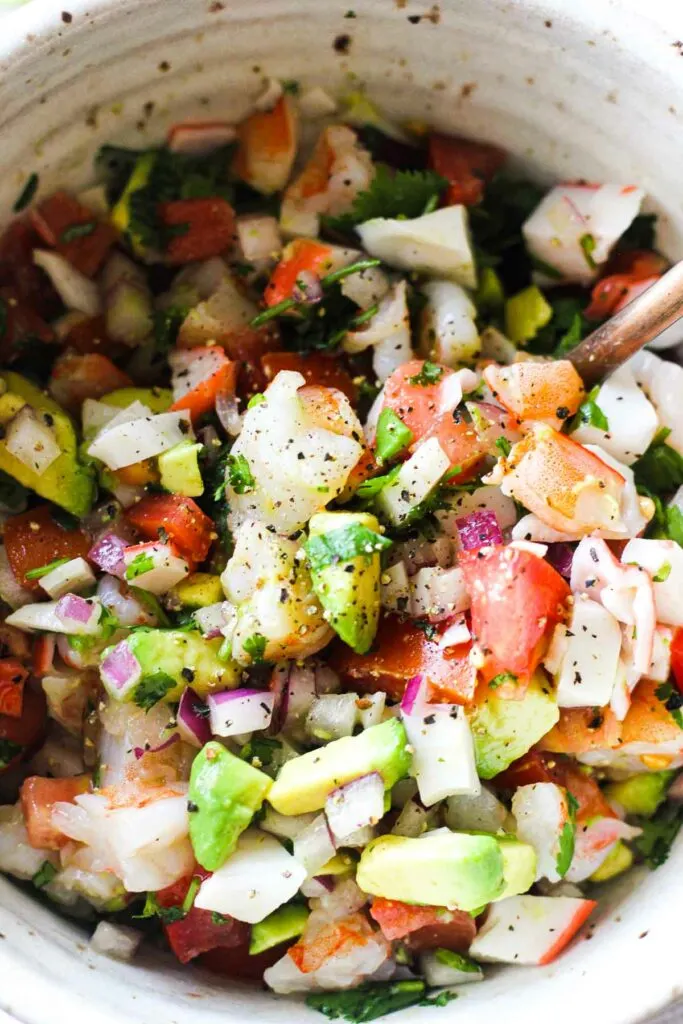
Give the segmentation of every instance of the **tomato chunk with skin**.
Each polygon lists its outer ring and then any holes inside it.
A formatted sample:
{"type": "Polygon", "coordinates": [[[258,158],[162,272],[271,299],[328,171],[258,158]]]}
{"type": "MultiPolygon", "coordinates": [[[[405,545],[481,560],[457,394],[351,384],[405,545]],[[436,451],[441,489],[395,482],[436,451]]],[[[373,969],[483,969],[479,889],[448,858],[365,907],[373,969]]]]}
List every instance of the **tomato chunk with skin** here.
{"type": "Polygon", "coordinates": [[[5,525],[4,539],[5,547],[11,569],[18,582],[27,589],[39,592],[40,586],[38,581],[27,579],[26,572],[43,566],[57,559],[66,558],[86,557],[91,542],[84,532],[79,529],[64,529],[52,516],[50,506],[44,505],[9,518],[5,525]]]}
{"type": "Polygon", "coordinates": [[[554,627],[564,617],[566,601],[570,593],[569,585],[546,561],[527,551],[498,545],[476,551],[462,553],[460,561],[471,600],[472,632],[483,654],[482,674],[487,682],[502,673],[512,673],[522,685],[528,681],[541,660],[554,627]]]}
{"type": "MultiPolygon", "coordinates": [[[[179,961],[184,964],[189,962],[198,956],[218,947],[233,948],[249,942],[249,926],[230,917],[221,916],[220,920],[209,911],[192,906],[180,920],[164,923],[164,929],[171,949],[179,961]]],[[[203,880],[211,874],[198,866],[192,876],[186,876],[170,886],[156,893],[156,898],[159,905],[165,908],[178,907],[182,905],[194,878],[203,880]]]]}
{"type": "Polygon", "coordinates": [[[24,684],[28,676],[28,671],[17,658],[2,658],[0,662],[0,713],[15,718],[21,718],[23,703],[24,684]]]}
{"type": "Polygon", "coordinates": [[[490,180],[505,161],[506,155],[504,151],[495,146],[458,137],[433,134],[428,138],[429,166],[449,182],[446,198],[447,205],[461,204],[469,206],[480,202],[484,196],[486,182],[490,180]]]}
{"type": "Polygon", "coordinates": [[[385,616],[380,621],[374,644],[370,653],[359,655],[341,643],[333,645],[330,652],[330,664],[346,683],[365,692],[385,691],[393,700],[400,700],[410,679],[419,674],[425,675],[430,687],[429,694],[432,702],[466,704],[473,699],[476,686],[476,672],[469,659],[470,643],[444,649],[439,648],[438,641],[442,627],[437,627],[433,638],[412,621],[394,616],[385,616]]]}
{"type": "Polygon", "coordinates": [[[117,233],[111,225],[99,220],[95,214],[67,192],[59,191],[39,203],[30,213],[34,228],[44,241],[87,277],[94,277],[117,239],[117,233]],[[69,229],[78,226],[87,227],[92,229],[71,239],[69,229]]]}
{"type": "Polygon", "coordinates": [[[671,668],[677,688],[683,695],[683,629],[679,628],[675,630],[671,645],[671,668]]]}
{"type": "Polygon", "coordinates": [[[642,286],[651,284],[666,270],[667,261],[656,253],[646,250],[636,250],[627,252],[617,253],[609,262],[604,276],[595,285],[591,294],[591,301],[584,313],[588,320],[600,320],[611,316],[643,290],[642,286]]]}
{"type": "Polygon", "coordinates": [[[357,399],[357,389],[350,375],[340,363],[338,358],[327,356],[320,353],[311,353],[304,356],[296,352],[280,352],[266,353],[261,359],[261,365],[268,381],[271,381],[281,370],[289,370],[301,373],[308,384],[334,388],[343,392],[353,404],[357,399]]]}
{"type": "Polygon", "coordinates": [[[20,759],[33,753],[44,740],[47,721],[47,712],[45,696],[42,691],[25,688],[22,710],[20,718],[0,714],[0,773],[15,765],[20,759]]]}
{"type": "Polygon", "coordinates": [[[454,372],[448,368],[441,366],[439,378],[433,383],[414,383],[413,379],[419,376],[425,365],[423,360],[413,360],[397,369],[387,380],[384,391],[383,408],[391,409],[412,433],[415,438],[411,451],[430,438],[437,437],[453,468],[458,467],[462,471],[450,478],[451,483],[456,484],[469,478],[489,451],[489,443],[479,435],[473,423],[467,421],[459,409],[442,409],[443,384],[454,372]]]}
{"type": "Polygon", "coordinates": [[[207,556],[214,536],[214,525],[211,519],[203,512],[192,498],[174,494],[156,494],[147,496],[126,512],[128,520],[146,539],[155,541],[159,539],[159,531],[164,529],[169,541],[173,543],[181,555],[196,563],[204,561],[207,556]]]}
{"type": "Polygon", "coordinates": [[[178,265],[197,260],[205,260],[219,255],[232,245],[234,233],[235,216],[234,211],[227,201],[219,197],[210,197],[170,201],[160,204],[160,218],[167,227],[179,229],[179,233],[171,236],[166,249],[166,260],[173,265],[178,265]]]}
{"type": "Polygon", "coordinates": [[[83,402],[88,398],[97,400],[111,391],[133,385],[131,378],[117,367],[108,357],[99,353],[80,354],[67,352],[58,359],[53,367],[48,387],[50,393],[60,405],[75,414],[79,413],[83,402]]]}
{"type": "Polygon", "coordinates": [[[54,850],[59,850],[71,840],[67,837],[52,825],[52,812],[55,804],[59,802],[73,803],[75,797],[87,791],[90,784],[90,775],[83,775],[65,778],[49,778],[32,775],[23,782],[20,792],[21,804],[30,843],[33,847],[54,850]]]}

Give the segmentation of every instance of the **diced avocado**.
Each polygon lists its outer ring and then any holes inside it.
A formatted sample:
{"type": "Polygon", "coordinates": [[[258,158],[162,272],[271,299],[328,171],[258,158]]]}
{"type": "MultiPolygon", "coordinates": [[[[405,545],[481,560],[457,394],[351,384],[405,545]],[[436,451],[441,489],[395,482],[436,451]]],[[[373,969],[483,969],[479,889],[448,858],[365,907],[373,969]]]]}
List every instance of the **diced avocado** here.
{"type": "Polygon", "coordinates": [[[607,881],[612,878],[627,871],[632,865],[634,860],[634,856],[631,850],[622,840],[618,840],[612,848],[607,856],[598,869],[589,877],[589,881],[597,883],[607,881]]]}
{"type": "Polygon", "coordinates": [[[372,841],[361,854],[356,876],[357,885],[366,893],[404,902],[457,908],[467,911],[475,910],[496,899],[504,889],[504,861],[499,844],[494,837],[451,832],[443,828],[417,838],[386,835],[372,841]]]}
{"type": "Polygon", "coordinates": [[[643,817],[651,817],[664,800],[668,786],[675,773],[671,771],[660,771],[635,775],[624,780],[610,783],[604,788],[605,795],[608,799],[621,805],[627,815],[635,815],[643,817]]]}
{"type": "Polygon", "coordinates": [[[327,862],[317,873],[319,875],[332,875],[337,876],[355,873],[357,863],[357,859],[355,855],[347,851],[343,853],[338,853],[327,862]]]}
{"type": "Polygon", "coordinates": [[[534,883],[536,878],[537,860],[534,848],[529,844],[520,841],[513,837],[501,837],[495,837],[499,845],[503,858],[503,870],[505,887],[497,899],[502,899],[527,892],[534,883]]]}
{"type": "MultiPolygon", "coordinates": [[[[234,663],[220,660],[218,654],[223,638],[205,639],[199,632],[152,628],[135,630],[123,642],[141,665],[142,676],[136,684],[122,692],[109,685],[105,674],[102,682],[115,700],[132,701],[141,707],[149,708],[159,701],[171,702],[178,701],[186,686],[190,685],[202,697],[214,690],[222,690],[236,686],[240,678],[240,671],[234,663]]],[[[103,663],[113,648],[103,651],[103,663]]]]}
{"type": "Polygon", "coordinates": [[[198,462],[198,456],[204,445],[185,440],[158,456],[157,464],[159,469],[161,486],[167,491],[190,497],[196,497],[202,495],[204,491],[204,485],[198,462]]]}
{"type": "Polygon", "coordinates": [[[312,516],[309,525],[309,540],[306,546],[309,562],[313,587],[323,607],[326,619],[341,639],[357,652],[361,654],[368,652],[376,634],[380,608],[380,547],[387,546],[387,542],[381,537],[379,523],[375,516],[366,513],[324,512],[312,516]]]}
{"type": "Polygon", "coordinates": [[[504,699],[497,695],[497,690],[487,689],[485,698],[475,706],[470,714],[470,720],[474,741],[477,771],[480,778],[489,779],[500,773],[525,753],[549,731],[560,718],[554,693],[541,672],[534,674],[523,699],[504,699]]]}
{"type": "Polygon", "coordinates": [[[106,404],[118,408],[126,408],[137,401],[145,405],[155,414],[167,411],[173,402],[173,396],[170,389],[157,387],[149,388],[127,387],[113,391],[102,397],[101,401],[106,404]]]}
{"type": "Polygon", "coordinates": [[[0,375],[6,389],[0,397],[0,425],[4,427],[27,403],[36,412],[47,417],[46,421],[52,428],[61,453],[42,474],[38,474],[9,452],[4,437],[0,442],[0,469],[24,486],[33,490],[39,495],[79,517],[85,516],[92,506],[95,491],[93,471],[79,461],[76,433],[71,419],[57,403],[23,377],[7,370],[0,375]]]}
{"type": "Polygon", "coordinates": [[[224,593],[219,576],[202,572],[192,574],[174,586],[170,592],[171,597],[177,599],[184,608],[195,609],[206,607],[224,600],[224,593]]]}
{"type": "Polygon", "coordinates": [[[195,856],[199,864],[207,870],[216,871],[235,850],[239,836],[249,825],[254,815],[260,808],[273,781],[265,774],[234,755],[219,743],[212,741],[205,745],[193,761],[188,792],[189,822],[189,834],[195,856]]]}
{"type": "Polygon", "coordinates": [[[479,284],[475,296],[475,303],[479,312],[488,311],[494,311],[501,308],[504,304],[505,300],[503,285],[496,271],[491,267],[483,267],[480,272],[479,284]]]}
{"type": "Polygon", "coordinates": [[[123,192],[111,212],[110,218],[113,225],[123,234],[128,236],[134,253],[138,256],[144,256],[146,250],[142,240],[131,226],[131,198],[134,193],[144,188],[149,182],[153,168],[157,158],[157,151],[149,150],[139,156],[123,192]]]}
{"type": "Polygon", "coordinates": [[[386,789],[390,789],[399,779],[406,775],[410,766],[410,755],[406,749],[407,739],[403,724],[397,719],[390,719],[355,736],[345,737],[308,752],[285,763],[280,770],[269,796],[269,801],[276,810],[285,815],[295,815],[322,809],[329,794],[332,790],[356,778],[376,771],[382,775],[386,789]]]}
{"type": "Polygon", "coordinates": [[[505,304],[505,332],[511,341],[519,344],[523,344],[534,338],[540,329],[548,324],[553,314],[553,310],[537,286],[531,285],[516,294],[507,300],[505,304]]]}
{"type": "Polygon", "coordinates": [[[307,907],[301,904],[287,904],[277,909],[263,920],[252,925],[249,949],[249,955],[257,955],[286,941],[299,937],[303,932],[310,912],[307,907]]]}

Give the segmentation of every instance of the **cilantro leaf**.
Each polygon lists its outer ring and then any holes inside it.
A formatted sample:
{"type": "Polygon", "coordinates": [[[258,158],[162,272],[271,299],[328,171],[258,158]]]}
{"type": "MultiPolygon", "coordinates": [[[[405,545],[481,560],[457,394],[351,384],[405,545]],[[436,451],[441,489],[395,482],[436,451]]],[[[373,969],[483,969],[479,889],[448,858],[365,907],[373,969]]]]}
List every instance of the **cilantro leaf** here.
{"type": "Polygon", "coordinates": [[[645,488],[650,492],[657,495],[673,492],[683,483],[683,457],[665,442],[670,432],[666,427],[659,431],[646,451],[633,465],[636,486],[645,488]]]}
{"type": "Polygon", "coordinates": [[[653,582],[658,583],[665,582],[668,578],[672,569],[671,563],[667,562],[662,564],[662,565],[653,576],[653,582]]]}
{"type": "Polygon", "coordinates": [[[393,410],[385,407],[378,417],[376,433],[376,457],[379,464],[383,464],[411,444],[414,438],[412,431],[406,426],[393,410]]]}
{"type": "Polygon", "coordinates": [[[16,214],[25,209],[32,201],[38,188],[39,182],[39,175],[33,171],[29,176],[23,188],[12,206],[12,212],[16,214]]]}
{"type": "Polygon", "coordinates": [[[634,847],[646,864],[652,869],[659,867],[667,860],[672,846],[683,823],[683,806],[665,802],[650,819],[638,819],[636,823],[642,830],[642,834],[632,841],[634,847]]]}
{"type": "Polygon", "coordinates": [[[248,462],[246,458],[242,454],[234,455],[232,453],[228,455],[226,463],[227,473],[227,478],[230,485],[237,494],[243,494],[254,489],[255,481],[248,462]]]}
{"type": "Polygon", "coordinates": [[[413,1005],[443,1005],[434,1000],[424,1002],[427,991],[425,982],[419,979],[411,979],[402,981],[366,983],[350,990],[317,993],[307,996],[306,1003],[309,1007],[322,1013],[332,1020],[342,1018],[354,1024],[362,1024],[413,1005]]]}
{"type": "Polygon", "coordinates": [[[279,740],[265,736],[261,736],[254,734],[248,743],[240,749],[239,756],[246,761],[251,762],[257,758],[261,768],[269,767],[282,749],[282,744],[279,740]]]}
{"type": "Polygon", "coordinates": [[[189,313],[189,307],[173,305],[163,310],[155,310],[152,315],[153,333],[155,348],[158,352],[167,352],[175,346],[180,327],[189,313]]]}
{"type": "Polygon", "coordinates": [[[388,473],[370,478],[364,481],[359,485],[354,494],[354,498],[367,505],[387,486],[395,480],[401,468],[400,464],[393,467],[388,473]]]}
{"type": "Polygon", "coordinates": [[[509,456],[511,449],[511,442],[504,436],[502,435],[495,440],[495,446],[500,452],[503,457],[507,458],[509,456]]]}
{"type": "Polygon", "coordinates": [[[657,687],[655,692],[657,697],[662,701],[679,728],[683,729],[683,695],[668,682],[666,682],[657,687]]]}
{"type": "Polygon", "coordinates": [[[350,212],[334,217],[328,216],[323,218],[324,225],[330,230],[347,234],[358,224],[377,218],[416,218],[422,215],[435,194],[439,198],[449,183],[433,171],[398,171],[394,173],[384,165],[380,164],[369,189],[357,195],[350,212]]]}
{"type": "Polygon", "coordinates": [[[49,884],[54,878],[57,873],[57,869],[51,862],[46,860],[43,863],[39,869],[33,876],[31,880],[33,884],[36,888],[40,889],[49,884]]]}
{"type": "Polygon", "coordinates": [[[60,236],[60,242],[65,244],[70,242],[90,235],[97,229],[97,223],[94,219],[90,221],[74,223],[63,230],[60,236]]]}
{"type": "Polygon", "coordinates": [[[575,848],[576,826],[576,812],[578,808],[578,802],[570,791],[566,791],[566,796],[568,808],[568,819],[565,823],[560,836],[556,865],[557,872],[561,879],[565,876],[572,862],[575,848]]]}
{"type": "Polygon", "coordinates": [[[428,386],[437,383],[441,378],[443,374],[443,368],[427,360],[424,363],[419,373],[408,378],[408,382],[412,385],[419,386],[428,386]]]}
{"type": "Polygon", "coordinates": [[[580,342],[587,331],[585,319],[582,314],[577,312],[573,317],[570,325],[566,331],[559,340],[553,354],[557,358],[561,358],[576,347],[580,342]]]}
{"type": "Polygon", "coordinates": [[[55,559],[54,561],[28,571],[25,574],[26,579],[35,580],[39,579],[72,560],[66,557],[55,559]]]}
{"type": "Polygon", "coordinates": [[[597,265],[593,256],[596,246],[596,241],[594,236],[590,233],[586,233],[579,238],[579,243],[582,250],[588,266],[591,270],[596,269],[597,265]]]}
{"type": "Polygon", "coordinates": [[[167,673],[160,671],[143,677],[133,691],[133,702],[143,710],[148,711],[157,703],[164,698],[166,694],[176,686],[176,681],[167,673]]]}
{"type": "Polygon", "coordinates": [[[360,556],[370,559],[374,554],[391,547],[392,541],[359,523],[353,523],[347,526],[338,528],[328,533],[309,537],[304,546],[310,566],[316,572],[328,566],[350,561],[360,556]]]}
{"type": "Polygon", "coordinates": [[[151,554],[142,552],[134,557],[125,570],[125,576],[127,580],[132,580],[154,569],[155,566],[154,559],[151,554]]]}
{"type": "Polygon", "coordinates": [[[267,642],[266,637],[259,633],[255,633],[243,640],[243,649],[245,653],[249,655],[253,663],[257,664],[263,662],[267,642]]]}
{"type": "Polygon", "coordinates": [[[606,416],[597,403],[597,398],[600,390],[599,386],[595,386],[588,394],[576,413],[569,426],[569,431],[571,432],[577,429],[582,425],[589,425],[606,432],[609,431],[609,424],[606,416]]]}
{"type": "Polygon", "coordinates": [[[510,672],[506,671],[498,674],[491,679],[488,684],[490,689],[496,689],[502,685],[507,684],[516,684],[518,681],[518,677],[510,672]]]}

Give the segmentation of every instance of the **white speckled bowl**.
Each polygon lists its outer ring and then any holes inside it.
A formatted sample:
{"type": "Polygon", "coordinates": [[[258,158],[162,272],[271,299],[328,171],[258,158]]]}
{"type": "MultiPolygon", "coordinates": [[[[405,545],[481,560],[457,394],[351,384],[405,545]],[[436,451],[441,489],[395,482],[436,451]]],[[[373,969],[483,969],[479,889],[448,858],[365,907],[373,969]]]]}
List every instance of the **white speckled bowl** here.
{"type": "MultiPolygon", "coordinates": [[[[425,119],[445,129],[497,141],[540,175],[639,182],[662,215],[660,243],[671,256],[683,257],[683,191],[681,183],[683,120],[682,0],[477,0],[444,0],[430,9],[429,0],[90,0],[37,0],[3,21],[0,33],[0,209],[4,219],[28,173],[39,170],[42,190],[89,180],[93,151],[107,139],[141,144],[160,135],[168,123],[189,112],[237,117],[259,89],[264,74],[319,83],[338,92],[360,82],[389,114],[425,119]],[[356,18],[343,17],[353,2],[356,18]]],[[[84,933],[0,879],[0,1006],[23,1024],[242,1024],[255,1016],[269,1023],[321,1018],[288,1000],[224,984],[194,969],[178,967],[170,958],[143,954],[133,965],[120,965],[88,952],[84,933]]],[[[556,1024],[628,1024],[656,1011],[683,993],[683,960],[679,948],[683,907],[683,845],[657,873],[627,880],[610,893],[595,926],[556,963],[548,967],[494,970],[484,985],[468,987],[449,1010],[405,1010],[401,1024],[456,1019],[462,1024],[552,1022],[556,1024]]]]}

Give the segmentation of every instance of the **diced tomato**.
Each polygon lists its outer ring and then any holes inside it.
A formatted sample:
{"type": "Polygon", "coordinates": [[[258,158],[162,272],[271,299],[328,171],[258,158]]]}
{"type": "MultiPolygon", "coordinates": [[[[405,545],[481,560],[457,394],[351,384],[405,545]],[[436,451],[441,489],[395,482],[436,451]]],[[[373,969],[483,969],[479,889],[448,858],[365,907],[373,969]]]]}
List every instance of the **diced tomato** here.
{"type": "Polygon", "coordinates": [[[605,274],[592,289],[591,302],[585,311],[585,316],[592,320],[602,320],[612,315],[634,298],[646,287],[653,283],[667,268],[667,261],[656,253],[646,250],[629,250],[614,255],[610,260],[605,274]]]}
{"type": "Polygon", "coordinates": [[[34,315],[40,324],[51,319],[60,310],[61,302],[48,277],[33,261],[33,251],[44,244],[26,216],[12,221],[0,238],[0,284],[10,287],[12,292],[34,315]]]}
{"type": "Polygon", "coordinates": [[[553,782],[564,787],[570,791],[578,803],[576,814],[577,820],[584,821],[598,816],[615,817],[615,813],[607,802],[594,778],[586,774],[567,758],[531,750],[494,778],[493,784],[496,788],[512,790],[522,786],[546,782],[553,782]]]}
{"type": "Polygon", "coordinates": [[[53,670],[53,662],[56,644],[56,634],[43,634],[35,637],[33,647],[32,671],[34,676],[41,678],[53,670]]]}
{"type": "Polygon", "coordinates": [[[289,180],[297,146],[297,116],[291,100],[285,93],[271,110],[254,112],[237,127],[239,146],[234,163],[234,172],[245,182],[264,194],[271,194],[282,190],[289,180]]]}
{"type": "Polygon", "coordinates": [[[191,358],[202,358],[202,353],[211,355],[211,368],[206,376],[189,391],[171,405],[171,411],[188,410],[194,423],[200,417],[214,409],[217,397],[222,393],[235,394],[239,364],[230,360],[218,345],[211,348],[202,347],[190,350],[186,372],[193,374],[191,358]]]}
{"type": "Polygon", "coordinates": [[[299,238],[287,244],[280,260],[274,269],[264,291],[264,300],[267,307],[271,307],[283,301],[291,298],[298,279],[303,272],[321,277],[330,270],[332,250],[329,245],[312,239],[299,238]]]}
{"type": "Polygon", "coordinates": [[[5,318],[4,328],[0,333],[0,358],[3,362],[10,363],[20,356],[23,350],[23,343],[32,338],[48,344],[56,340],[54,329],[43,320],[39,314],[32,309],[27,300],[20,297],[18,289],[14,286],[5,286],[0,288],[0,308],[5,318]]]}
{"type": "Polygon", "coordinates": [[[462,911],[450,911],[442,907],[412,905],[379,897],[374,899],[369,914],[379,924],[385,938],[390,941],[407,937],[407,946],[416,951],[438,948],[446,948],[457,951],[466,951],[476,934],[476,923],[471,915],[462,911]]]}
{"type": "Polygon", "coordinates": [[[481,463],[488,452],[489,446],[485,438],[480,437],[474,425],[466,421],[460,410],[440,411],[443,384],[454,372],[443,366],[437,382],[427,384],[413,383],[411,379],[419,375],[425,365],[423,360],[413,360],[403,365],[390,376],[385,384],[383,407],[391,409],[411,431],[415,439],[412,451],[422,442],[432,437],[437,437],[443,449],[450,459],[452,467],[460,467],[461,472],[449,479],[454,484],[467,480],[481,463]]]}
{"type": "Polygon", "coordinates": [[[462,553],[460,561],[471,598],[472,632],[484,656],[483,676],[487,682],[502,673],[513,673],[523,688],[540,662],[555,624],[563,618],[565,603],[570,593],[568,584],[549,563],[528,551],[502,546],[493,546],[487,549],[462,553]]]}
{"type": "Polygon", "coordinates": [[[19,660],[14,658],[2,658],[0,662],[0,713],[15,718],[20,718],[23,706],[24,685],[29,673],[19,660]]]}
{"type": "Polygon", "coordinates": [[[142,498],[140,502],[128,509],[126,514],[129,521],[145,538],[155,541],[159,539],[159,531],[164,530],[168,538],[177,548],[180,554],[196,564],[206,560],[213,538],[214,525],[211,519],[203,512],[192,498],[175,494],[153,494],[142,498]]]}
{"type": "Polygon", "coordinates": [[[187,228],[184,232],[173,236],[167,245],[166,254],[167,261],[173,265],[177,265],[197,260],[205,260],[219,255],[231,246],[233,240],[235,217],[234,210],[227,201],[219,197],[212,197],[171,201],[160,204],[160,218],[167,227],[187,228]]]}
{"type": "Polygon", "coordinates": [[[533,420],[545,422],[558,429],[567,418],[574,415],[578,409],[584,395],[583,383],[573,365],[567,360],[558,360],[551,362],[525,361],[507,366],[489,365],[484,370],[483,375],[495,398],[520,420],[533,420]]]}
{"type": "Polygon", "coordinates": [[[98,353],[78,354],[66,352],[58,359],[53,367],[48,387],[50,393],[60,405],[72,412],[78,412],[86,398],[97,399],[116,389],[132,386],[132,379],[117,367],[107,356],[98,353]]]}
{"type": "Polygon", "coordinates": [[[34,591],[39,591],[39,581],[26,579],[26,572],[40,567],[57,559],[68,558],[85,557],[90,547],[89,538],[79,529],[65,529],[52,517],[50,505],[43,505],[10,518],[6,521],[4,533],[4,543],[10,566],[15,577],[22,586],[34,591]]]}
{"type": "Polygon", "coordinates": [[[261,366],[269,382],[282,370],[289,370],[301,373],[308,384],[334,388],[344,393],[353,404],[357,398],[357,389],[350,375],[337,358],[314,352],[304,355],[292,352],[280,351],[265,354],[261,359],[261,366]]]}
{"type": "Polygon", "coordinates": [[[671,668],[677,688],[683,695],[683,629],[677,628],[674,633],[670,649],[671,653],[671,668]]]}
{"type": "Polygon", "coordinates": [[[290,947],[288,954],[302,973],[311,973],[322,967],[329,958],[336,955],[345,955],[356,947],[365,945],[372,932],[367,920],[358,913],[347,918],[324,926],[311,938],[303,937],[290,947]]]}
{"type": "Polygon", "coordinates": [[[109,357],[118,358],[126,352],[126,346],[109,338],[107,334],[104,316],[90,317],[85,316],[72,323],[63,338],[63,345],[65,349],[71,349],[80,354],[86,354],[106,352],[109,357]]]}
{"type": "Polygon", "coordinates": [[[248,941],[229,949],[217,947],[207,952],[199,958],[198,963],[216,974],[238,980],[261,982],[265,970],[273,965],[283,956],[287,949],[287,943],[279,945],[257,955],[250,955],[248,941]]]}
{"type": "Polygon", "coordinates": [[[470,644],[463,644],[442,650],[437,643],[443,627],[434,627],[434,635],[430,636],[412,621],[392,616],[381,618],[372,651],[362,656],[341,643],[333,645],[330,654],[330,664],[346,683],[365,692],[385,691],[393,700],[400,700],[409,680],[419,674],[425,675],[430,687],[430,697],[434,702],[466,704],[473,699],[476,686],[476,672],[469,659],[470,644]]]}
{"type": "Polygon", "coordinates": [[[432,134],[429,138],[429,166],[449,182],[446,200],[448,205],[462,204],[468,206],[480,202],[484,196],[485,184],[503,164],[506,158],[505,152],[497,147],[489,144],[474,142],[463,138],[432,134]]]}
{"type": "Polygon", "coordinates": [[[15,765],[21,758],[34,752],[43,741],[47,722],[46,700],[42,690],[26,688],[24,693],[22,711],[20,718],[0,714],[0,773],[15,765]]]}
{"type": "Polygon", "coordinates": [[[30,844],[34,847],[54,850],[58,850],[70,840],[52,825],[52,812],[55,804],[59,802],[73,803],[75,797],[87,791],[90,784],[89,774],[65,778],[47,778],[33,775],[23,782],[20,792],[21,803],[30,844]]]}
{"type": "Polygon", "coordinates": [[[43,241],[54,248],[77,269],[87,277],[94,277],[102,265],[109,251],[117,240],[117,233],[110,224],[98,220],[91,210],[84,206],[74,197],[63,191],[59,191],[44,200],[31,210],[31,217],[33,225],[43,241]],[[78,225],[92,225],[92,230],[68,241],[70,229],[78,225]]]}
{"type": "MultiPolygon", "coordinates": [[[[201,909],[192,906],[182,919],[164,924],[164,929],[171,948],[178,960],[184,964],[198,956],[217,947],[234,948],[248,942],[249,936],[249,926],[230,917],[222,917],[220,923],[210,911],[201,909]]],[[[206,879],[210,873],[197,866],[193,874],[156,893],[156,899],[161,907],[177,907],[182,905],[193,878],[206,879]]]]}

